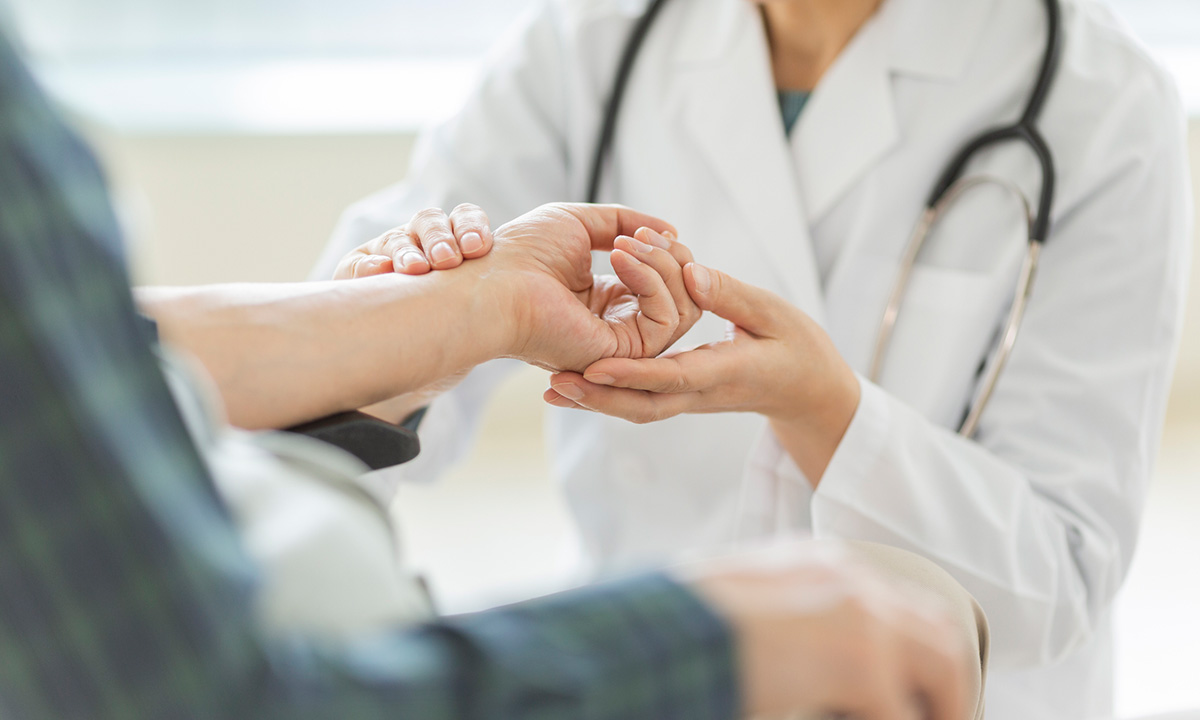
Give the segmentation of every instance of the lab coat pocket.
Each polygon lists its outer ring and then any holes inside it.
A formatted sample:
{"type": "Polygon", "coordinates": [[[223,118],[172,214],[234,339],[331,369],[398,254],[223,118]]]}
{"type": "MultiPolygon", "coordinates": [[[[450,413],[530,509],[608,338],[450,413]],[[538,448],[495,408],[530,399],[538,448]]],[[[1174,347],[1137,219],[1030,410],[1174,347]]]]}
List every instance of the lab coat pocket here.
{"type": "Polygon", "coordinates": [[[899,315],[880,378],[880,385],[939,425],[957,429],[973,397],[977,379],[1002,323],[1005,310],[1006,289],[998,276],[988,273],[966,271],[918,264],[914,269],[899,315]]]}

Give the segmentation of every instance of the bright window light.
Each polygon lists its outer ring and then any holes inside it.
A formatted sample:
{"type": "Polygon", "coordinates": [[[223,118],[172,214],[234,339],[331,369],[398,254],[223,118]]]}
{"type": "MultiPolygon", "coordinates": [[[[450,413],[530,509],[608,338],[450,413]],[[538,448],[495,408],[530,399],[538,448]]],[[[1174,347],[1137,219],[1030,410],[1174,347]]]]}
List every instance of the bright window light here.
{"type": "Polygon", "coordinates": [[[496,33],[509,25],[532,0],[201,0],[9,0],[28,47],[36,57],[54,61],[79,61],[137,57],[158,61],[203,57],[244,58],[312,56],[479,56],[493,42],[496,33]]]}
{"type": "MultiPolygon", "coordinates": [[[[81,115],[124,131],[142,133],[350,133],[411,131],[454,110],[468,91],[484,53],[515,20],[539,0],[9,0],[9,8],[40,77],[61,100],[81,115]]],[[[1105,0],[1121,14],[1178,79],[1190,112],[1200,117],[1200,0],[1105,0]]]]}
{"type": "Polygon", "coordinates": [[[1195,0],[1108,0],[1109,4],[1117,10],[1145,42],[1156,48],[1200,48],[1200,3],[1195,0]]]}

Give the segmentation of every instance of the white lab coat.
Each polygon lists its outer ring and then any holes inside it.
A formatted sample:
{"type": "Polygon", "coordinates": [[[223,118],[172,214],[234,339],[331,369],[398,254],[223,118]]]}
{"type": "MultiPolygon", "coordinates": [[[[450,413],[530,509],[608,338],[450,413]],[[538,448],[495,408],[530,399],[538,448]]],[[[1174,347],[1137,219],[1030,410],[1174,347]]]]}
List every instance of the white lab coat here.
{"type": "MultiPolygon", "coordinates": [[[[688,416],[645,427],[579,411],[551,410],[553,469],[564,484],[591,559],[604,572],[730,543],[737,536],[793,531],[891,544],[933,558],[980,600],[994,629],[988,717],[1004,720],[1063,720],[1112,714],[1111,602],[1129,567],[1158,442],[1181,319],[1190,228],[1183,114],[1171,82],[1104,7],[1095,3],[1067,1],[1063,65],[1041,123],[1060,170],[1052,233],[1021,337],[974,442],[955,435],[981,364],[1009,303],[1021,253],[1008,206],[986,194],[949,220],[916,271],[881,383],[864,380],[861,406],[815,494],[758,416],[688,416]]],[[[936,177],[960,143],[990,126],[1017,118],[1034,80],[1046,33],[1039,0],[888,0],[827,73],[788,139],[782,128],[760,16],[745,0],[679,0],[667,6],[645,47],[627,95],[603,198],[657,214],[676,224],[698,260],[782,295],[823,324],[855,371],[864,373],[901,252],[936,177]]],[[[484,77],[458,116],[423,137],[408,181],[350,209],[318,270],[326,276],[340,254],[425,207],[480,203],[498,224],[542,202],[582,198],[601,112],[621,47],[644,2],[557,0],[540,7],[490,60],[484,77]]],[[[432,478],[465,447],[469,427],[502,369],[490,364],[435,406],[422,433],[427,455],[407,473],[432,478]]],[[[1034,198],[1039,185],[1037,166],[1023,145],[991,150],[973,167],[1011,180],[1034,198]]],[[[682,344],[713,340],[725,328],[708,318],[682,344]]]]}

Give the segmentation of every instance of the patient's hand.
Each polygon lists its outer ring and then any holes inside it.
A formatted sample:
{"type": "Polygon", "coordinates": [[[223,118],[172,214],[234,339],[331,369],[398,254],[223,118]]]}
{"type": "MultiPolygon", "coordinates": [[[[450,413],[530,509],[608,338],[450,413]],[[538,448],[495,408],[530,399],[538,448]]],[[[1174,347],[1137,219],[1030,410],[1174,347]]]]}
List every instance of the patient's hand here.
{"type": "Polygon", "coordinates": [[[658,356],[688,330],[702,315],[684,286],[682,267],[691,260],[690,250],[673,240],[675,230],[664,222],[623,207],[557,204],[543,206],[501,227],[495,234],[495,250],[485,262],[503,271],[498,279],[508,292],[513,343],[510,355],[550,370],[581,369],[598,358],[637,358],[658,356]],[[609,251],[616,276],[592,276],[592,250],[609,251]]]}
{"type": "Polygon", "coordinates": [[[334,274],[334,279],[360,278],[394,272],[415,275],[458,267],[467,259],[483,257],[491,251],[494,238],[486,213],[475,205],[463,204],[456,207],[448,216],[440,209],[428,209],[417,213],[409,223],[389,231],[349,252],[339,263],[334,274]]]}

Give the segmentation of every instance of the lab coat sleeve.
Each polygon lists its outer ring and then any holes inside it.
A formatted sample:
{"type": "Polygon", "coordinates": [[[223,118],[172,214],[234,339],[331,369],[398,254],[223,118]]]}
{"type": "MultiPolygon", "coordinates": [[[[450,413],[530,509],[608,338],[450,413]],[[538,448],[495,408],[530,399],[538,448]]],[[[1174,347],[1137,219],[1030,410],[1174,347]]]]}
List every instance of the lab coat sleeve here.
{"type": "Polygon", "coordinates": [[[933,559],[953,574],[980,601],[992,624],[994,668],[1030,667],[1055,662],[1086,641],[1104,617],[1129,568],[1162,424],[1182,320],[1190,235],[1185,129],[1174,90],[1148,81],[1145,87],[1130,89],[1096,133],[1082,177],[1088,180],[1064,191],[1025,323],[1011,359],[974,442],[935,424],[865,379],[859,410],[813,497],[812,520],[816,536],[869,540],[905,548],[933,559]]]}
{"type": "MultiPolygon", "coordinates": [[[[481,206],[488,214],[494,228],[543,203],[572,198],[568,182],[571,163],[564,134],[569,121],[566,96],[568,63],[564,57],[562,3],[546,2],[524,19],[484,62],[485,71],[460,111],[452,118],[421,135],[407,179],[351,206],[340,220],[312,274],[313,279],[329,278],[343,254],[392,228],[405,224],[416,212],[429,207],[451,208],[466,201],[481,206]]],[[[389,496],[401,479],[420,482],[435,479],[470,448],[483,407],[498,383],[519,365],[508,360],[482,365],[453,391],[433,403],[420,430],[422,455],[407,466],[375,473],[365,479],[373,490],[389,496]]]]}

